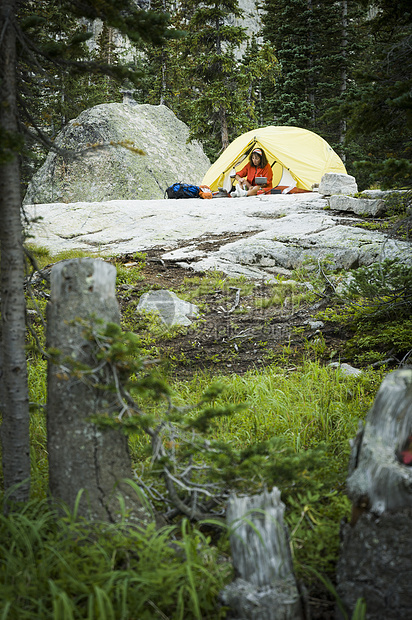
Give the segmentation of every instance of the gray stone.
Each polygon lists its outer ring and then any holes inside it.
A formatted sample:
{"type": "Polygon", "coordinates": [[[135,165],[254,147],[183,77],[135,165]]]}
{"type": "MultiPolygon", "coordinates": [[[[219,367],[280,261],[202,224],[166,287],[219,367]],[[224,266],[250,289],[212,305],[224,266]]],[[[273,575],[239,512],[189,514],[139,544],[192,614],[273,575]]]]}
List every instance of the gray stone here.
{"type": "Polygon", "coordinates": [[[355,282],[355,279],[353,273],[349,272],[342,276],[336,277],[332,277],[333,282],[334,280],[335,291],[338,295],[345,296],[348,292],[348,288],[351,284],[355,282]]]}
{"type": "Polygon", "coordinates": [[[185,301],[181,299],[173,292],[166,290],[152,290],[142,295],[137,306],[137,311],[143,311],[156,312],[160,317],[163,323],[169,327],[178,325],[187,326],[191,325],[192,321],[190,319],[198,316],[199,310],[196,305],[185,301]]]}
{"type": "MultiPolygon", "coordinates": [[[[279,268],[291,270],[305,265],[316,264],[320,260],[327,260],[333,269],[351,269],[372,264],[382,257],[411,261],[410,244],[385,239],[384,235],[342,225],[337,225],[331,220],[330,225],[320,230],[313,229],[313,232],[299,232],[299,222],[292,217],[288,220],[288,227],[282,230],[274,229],[224,245],[217,251],[191,264],[196,271],[219,269],[227,273],[230,265],[237,265],[255,272],[259,270],[261,274],[272,275],[279,268]]],[[[279,221],[284,223],[285,218],[279,221]]]]}
{"type": "Polygon", "coordinates": [[[383,199],[389,196],[398,195],[404,195],[408,193],[408,190],[389,190],[371,189],[361,191],[362,197],[372,199],[379,199],[379,198],[383,199]]]}
{"type": "Polygon", "coordinates": [[[343,374],[347,376],[358,376],[362,375],[362,371],[359,369],[355,368],[350,365],[346,363],[334,362],[333,362],[328,365],[331,367],[339,369],[342,373],[343,374]]]}
{"type": "Polygon", "coordinates": [[[93,201],[145,199],[164,199],[165,188],[178,180],[199,185],[210,164],[199,143],[188,142],[189,130],[166,106],[132,105],[120,103],[98,105],[81,113],[78,118],[70,121],[57,137],[55,146],[72,150],[70,154],[60,155],[50,151],[44,164],[31,180],[24,199],[24,203],[52,203],[56,202],[73,203],[80,201],[93,201]]]}
{"type": "Polygon", "coordinates": [[[324,328],[324,323],[321,321],[308,320],[306,322],[312,330],[317,330],[322,328],[323,326],[324,328]]]}
{"type": "Polygon", "coordinates": [[[329,205],[332,210],[343,211],[348,211],[359,215],[376,217],[374,216],[382,215],[385,211],[385,203],[383,199],[354,198],[349,196],[339,195],[331,195],[329,199],[329,205]]]}
{"type": "Polygon", "coordinates": [[[318,192],[320,194],[329,196],[335,194],[353,194],[357,193],[358,189],[356,181],[353,176],[341,173],[325,173],[320,182],[318,192]]]}
{"type": "Polygon", "coordinates": [[[381,199],[385,197],[389,192],[388,191],[380,190],[362,190],[364,191],[360,192],[361,196],[368,199],[381,199]]]}
{"type": "MultiPolygon", "coordinates": [[[[163,260],[190,266],[194,271],[220,270],[229,275],[271,280],[280,274],[289,278],[293,269],[305,265],[309,268],[318,268],[318,261],[327,260],[333,269],[350,269],[370,265],[382,258],[394,258],[407,264],[412,264],[412,256],[409,243],[386,238],[385,234],[339,223],[342,218],[325,210],[327,200],[309,192],[305,194],[249,197],[238,200],[227,198],[216,200],[189,199],[185,200],[155,200],[60,203],[26,206],[25,210],[28,218],[37,218],[28,231],[32,236],[31,242],[38,246],[45,247],[52,253],[71,250],[81,250],[91,254],[110,255],[143,251],[155,247],[164,247],[163,260]],[[212,241],[211,249],[205,249],[205,241],[212,241]]],[[[346,220],[351,224],[360,221],[354,217],[346,220]]]]}

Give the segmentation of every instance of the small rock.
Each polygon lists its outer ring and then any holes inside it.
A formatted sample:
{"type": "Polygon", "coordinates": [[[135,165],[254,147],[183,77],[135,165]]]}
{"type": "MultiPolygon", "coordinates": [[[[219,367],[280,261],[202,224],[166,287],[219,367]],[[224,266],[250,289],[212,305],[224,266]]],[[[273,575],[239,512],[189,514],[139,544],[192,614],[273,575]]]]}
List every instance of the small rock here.
{"type": "Polygon", "coordinates": [[[305,323],[309,325],[311,329],[316,330],[317,330],[323,327],[324,325],[325,324],[321,321],[317,321],[309,320],[305,323]]]}
{"type": "Polygon", "coordinates": [[[199,314],[199,310],[197,306],[178,298],[176,294],[171,291],[165,290],[153,290],[142,295],[137,306],[137,311],[144,310],[158,313],[162,321],[168,326],[180,325],[185,326],[190,326],[192,322],[189,317],[193,318],[199,314]]]}
{"type": "Polygon", "coordinates": [[[345,376],[360,376],[363,372],[359,369],[357,369],[346,363],[333,362],[328,365],[332,367],[339,368],[345,376]]]}
{"type": "Polygon", "coordinates": [[[329,196],[335,194],[355,194],[358,190],[356,180],[353,176],[341,173],[325,173],[323,176],[319,185],[318,193],[329,196]]]}
{"type": "Polygon", "coordinates": [[[383,214],[386,208],[384,200],[380,199],[356,198],[348,196],[336,195],[332,195],[329,200],[330,209],[341,211],[348,211],[360,215],[372,216],[374,217],[383,214]]]}

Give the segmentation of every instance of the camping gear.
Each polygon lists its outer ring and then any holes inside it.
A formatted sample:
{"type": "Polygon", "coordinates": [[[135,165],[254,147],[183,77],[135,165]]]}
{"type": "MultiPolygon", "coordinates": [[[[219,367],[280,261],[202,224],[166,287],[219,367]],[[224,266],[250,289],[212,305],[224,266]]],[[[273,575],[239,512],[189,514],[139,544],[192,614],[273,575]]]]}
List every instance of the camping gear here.
{"type": "Polygon", "coordinates": [[[211,188],[205,185],[201,185],[199,188],[199,197],[205,199],[211,199],[213,198],[213,194],[211,188]]]}
{"type": "Polygon", "coordinates": [[[230,198],[231,196],[229,192],[223,188],[219,187],[217,192],[212,192],[212,197],[215,198],[230,198]]]}
{"type": "Polygon", "coordinates": [[[196,198],[211,199],[213,196],[212,190],[208,186],[204,185],[198,186],[185,183],[175,183],[168,187],[165,191],[164,197],[171,199],[196,198]]]}
{"type": "Polygon", "coordinates": [[[173,199],[194,198],[199,197],[199,187],[185,183],[174,183],[165,190],[165,198],[173,199]]]}
{"type": "Polygon", "coordinates": [[[204,176],[202,183],[207,185],[214,191],[221,187],[230,192],[232,184],[233,170],[238,171],[242,169],[251,152],[256,148],[263,148],[273,171],[273,187],[279,186],[294,187],[304,190],[311,191],[313,185],[319,183],[323,175],[327,172],[347,173],[343,162],[326,141],[318,135],[308,130],[291,126],[269,126],[247,132],[234,140],[225,150],[204,176]]]}

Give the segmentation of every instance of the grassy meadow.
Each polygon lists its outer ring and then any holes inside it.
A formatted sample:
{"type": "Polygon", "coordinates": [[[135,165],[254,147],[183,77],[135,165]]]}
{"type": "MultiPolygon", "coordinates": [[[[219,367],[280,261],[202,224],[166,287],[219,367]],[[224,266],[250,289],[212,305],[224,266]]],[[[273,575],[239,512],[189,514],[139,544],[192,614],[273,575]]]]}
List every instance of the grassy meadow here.
{"type": "MultiPolygon", "coordinates": [[[[40,316],[45,311],[45,297],[34,295],[27,302],[33,315],[28,341],[32,472],[31,501],[19,511],[0,517],[0,541],[2,560],[0,567],[0,619],[114,619],[217,619],[226,617],[226,610],[219,604],[218,593],[233,577],[227,528],[218,529],[211,523],[190,523],[187,519],[177,518],[160,529],[153,527],[130,530],[124,521],[116,525],[87,523],[74,512],[57,513],[48,496],[48,473],[45,412],[47,362],[38,348],[44,346],[43,322],[40,316]]],[[[261,369],[251,369],[241,375],[214,369],[179,378],[172,370],[165,371],[173,401],[178,408],[195,405],[211,384],[218,382],[221,390],[212,403],[217,407],[244,406],[230,415],[213,418],[207,432],[207,440],[224,444],[248,457],[248,468],[244,470],[242,458],[224,475],[237,477],[236,492],[257,492],[277,486],[281,490],[296,574],[319,597],[319,591],[330,597],[316,574],[333,582],[338,551],[340,520],[350,515],[350,504],[345,494],[345,483],[349,453],[349,440],[355,436],[360,421],[364,420],[387,369],[385,365],[364,369],[360,376],[346,376],[341,370],[326,365],[327,351],[312,342],[304,342],[298,362],[290,359],[292,349],[286,342],[279,354],[261,369]]],[[[133,468],[143,480],[154,480],[147,437],[137,429],[129,438],[133,468]]],[[[142,270],[126,271],[118,265],[118,283],[129,284],[142,279],[142,270]]],[[[145,349],[159,351],[155,321],[144,337],[145,349]]],[[[161,416],[160,404],[142,396],[142,408],[161,416]]],[[[40,267],[64,257],[51,257],[46,252],[36,255],[40,267]]],[[[191,298],[200,301],[202,290],[208,290],[206,279],[204,284],[191,292],[191,298]]]]}

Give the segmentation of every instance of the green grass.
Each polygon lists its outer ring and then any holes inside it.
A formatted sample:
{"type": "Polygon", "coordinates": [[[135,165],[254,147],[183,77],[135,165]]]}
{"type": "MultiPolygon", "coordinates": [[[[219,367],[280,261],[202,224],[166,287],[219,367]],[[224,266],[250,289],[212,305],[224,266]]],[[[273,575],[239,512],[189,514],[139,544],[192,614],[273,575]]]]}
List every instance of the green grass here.
{"type": "MultiPolygon", "coordinates": [[[[0,619],[68,618],[163,618],[219,618],[225,615],[217,606],[217,594],[231,573],[227,555],[227,538],[210,540],[196,528],[190,529],[185,521],[157,532],[153,529],[130,531],[124,525],[85,524],[67,513],[61,518],[49,507],[45,409],[46,399],[46,362],[35,351],[35,338],[28,336],[32,479],[31,502],[19,512],[0,520],[0,548],[5,561],[0,567],[0,619]]],[[[307,344],[302,363],[290,363],[291,347],[285,346],[283,358],[261,371],[251,371],[242,376],[213,373],[202,373],[186,381],[170,381],[175,405],[194,405],[212,382],[217,381],[226,388],[212,403],[218,407],[246,403],[244,410],[211,422],[208,439],[228,445],[240,455],[224,475],[238,489],[255,492],[278,485],[286,506],[285,518],[289,528],[291,547],[297,574],[309,583],[316,573],[333,578],[338,553],[340,520],[349,514],[350,504],[345,494],[349,443],[356,433],[359,420],[364,419],[384,375],[384,370],[364,371],[360,377],[349,377],[310,358],[327,359],[326,345],[322,338],[307,344]]],[[[255,285],[242,279],[232,280],[216,272],[205,278],[189,278],[183,285],[182,294],[191,301],[218,290],[224,292],[230,304],[235,294],[231,287],[240,287],[242,296],[252,294],[255,285]]],[[[138,330],[143,354],[158,354],[159,339],[165,329],[154,316],[137,315],[131,303],[123,317],[123,329],[138,330]]],[[[136,432],[129,441],[133,465],[152,482],[148,438],[136,432]]],[[[280,304],[289,296],[296,307],[308,294],[293,283],[274,283],[269,304],[280,304]]],[[[137,266],[117,265],[118,283],[132,286],[140,277],[144,256],[136,256],[137,266]]],[[[85,253],[67,254],[52,258],[46,251],[36,254],[40,266],[85,253]]],[[[149,413],[158,412],[159,405],[141,397],[138,404],[149,413]]],[[[35,316],[30,320],[38,339],[43,343],[42,324],[35,316]]],[[[295,278],[306,282],[309,276],[306,269],[295,278]]],[[[315,286],[322,287],[320,269],[315,275],[315,286]]]]}
{"type": "MultiPolygon", "coordinates": [[[[345,485],[349,452],[349,442],[356,434],[359,420],[364,419],[384,375],[375,371],[364,372],[360,377],[346,376],[339,370],[321,366],[318,362],[305,361],[302,366],[291,371],[278,366],[271,366],[260,372],[250,372],[243,376],[200,374],[189,381],[173,383],[174,399],[177,404],[194,404],[212,381],[217,380],[225,386],[224,393],[216,400],[215,405],[247,403],[246,409],[229,417],[217,419],[212,426],[208,439],[230,444],[233,449],[257,451],[246,471],[241,461],[233,471],[234,476],[247,476],[247,486],[258,492],[266,487],[279,486],[287,508],[286,517],[291,533],[291,544],[297,573],[306,579],[314,579],[307,567],[311,567],[322,573],[333,575],[338,554],[340,520],[350,515],[350,503],[345,494],[345,485]],[[260,454],[258,446],[266,443],[265,451],[260,454]]],[[[141,437],[131,437],[131,452],[135,462],[150,469],[146,440],[141,437]]]]}
{"type": "Polygon", "coordinates": [[[99,258],[99,254],[95,253],[91,254],[80,250],[69,250],[60,252],[53,254],[46,248],[33,245],[29,242],[25,244],[27,249],[36,261],[38,269],[42,269],[50,264],[54,264],[62,260],[66,260],[76,258],[83,258],[92,256],[94,258],[99,258]]]}
{"type": "Polygon", "coordinates": [[[338,369],[323,366],[317,362],[305,361],[301,367],[290,371],[279,366],[270,366],[261,371],[251,371],[242,376],[237,375],[213,376],[208,374],[198,375],[191,381],[174,384],[178,403],[196,402],[202,392],[212,380],[217,380],[225,386],[224,395],[220,397],[221,402],[247,403],[247,409],[226,420],[216,422],[216,436],[241,446],[248,442],[265,440],[274,436],[281,436],[289,438],[291,446],[297,450],[309,448],[326,441],[336,453],[347,452],[347,440],[356,433],[358,420],[364,417],[371,404],[371,400],[380,383],[382,375],[373,371],[364,372],[361,377],[347,377],[338,369]]]}
{"type": "Polygon", "coordinates": [[[131,529],[121,524],[115,526],[104,523],[89,524],[68,513],[62,515],[49,506],[48,501],[31,500],[21,511],[0,516],[0,547],[2,559],[0,567],[1,620],[74,620],[78,619],[121,620],[151,620],[155,618],[217,620],[225,615],[217,604],[217,594],[231,575],[230,563],[219,560],[217,548],[211,546],[209,539],[184,521],[180,525],[157,529],[152,525],[144,529],[131,529]]]}
{"type": "Polygon", "coordinates": [[[256,285],[253,281],[246,279],[243,275],[236,278],[226,276],[223,272],[216,271],[212,271],[205,275],[196,277],[186,278],[180,288],[180,292],[185,292],[189,293],[191,298],[197,298],[218,291],[230,294],[233,298],[233,288],[239,288],[242,296],[250,295],[253,291],[256,285]]]}
{"type": "MultiPolygon", "coordinates": [[[[279,486],[287,508],[286,519],[289,526],[295,568],[300,576],[310,580],[314,578],[307,566],[324,574],[333,575],[339,544],[339,525],[342,518],[349,515],[351,505],[345,495],[345,483],[349,450],[349,441],[356,433],[359,420],[364,418],[372,403],[384,373],[366,371],[359,377],[348,377],[338,370],[322,366],[317,362],[305,361],[301,367],[288,370],[279,366],[271,366],[260,372],[254,371],[242,376],[201,374],[188,381],[173,382],[173,401],[178,405],[195,404],[212,381],[218,380],[226,389],[215,401],[215,405],[247,403],[246,409],[227,418],[216,419],[210,428],[209,439],[224,442],[241,451],[255,450],[256,454],[247,470],[247,486],[258,492],[265,487],[279,486]],[[260,456],[258,446],[265,442],[272,446],[260,456]]],[[[33,463],[33,497],[45,497],[47,478],[47,457],[45,447],[44,412],[40,409],[32,413],[33,463]]],[[[130,436],[130,449],[134,466],[146,474],[152,483],[150,469],[149,442],[143,434],[130,436]]],[[[38,363],[29,374],[31,391],[43,403],[45,398],[45,363],[38,363]]],[[[140,404],[148,411],[153,411],[157,405],[143,400],[140,404]]],[[[235,475],[242,476],[244,464],[240,461],[235,475]]]]}

